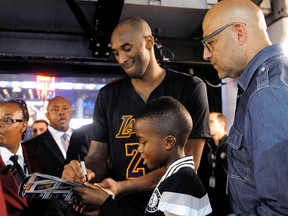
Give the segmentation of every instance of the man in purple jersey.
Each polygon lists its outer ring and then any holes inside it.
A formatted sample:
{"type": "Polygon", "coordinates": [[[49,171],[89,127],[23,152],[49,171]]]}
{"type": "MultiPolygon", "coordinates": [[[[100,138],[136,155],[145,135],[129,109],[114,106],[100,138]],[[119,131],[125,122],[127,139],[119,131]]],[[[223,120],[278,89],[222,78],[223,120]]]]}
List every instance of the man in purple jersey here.
{"type": "MultiPolygon", "coordinates": [[[[194,123],[193,129],[186,144],[185,153],[194,157],[195,168],[197,171],[206,137],[210,137],[209,122],[209,110],[207,96],[206,87],[203,81],[196,77],[170,70],[166,70],[159,66],[154,53],[154,40],[151,29],[145,20],[137,17],[129,17],[121,21],[112,33],[111,41],[112,49],[115,55],[117,61],[125,71],[128,76],[115,82],[110,83],[101,89],[97,98],[95,105],[93,124],[94,128],[94,133],[88,154],[85,160],[86,165],[88,169],[88,180],[92,179],[95,174],[95,182],[101,182],[105,176],[112,177],[103,181],[101,185],[110,189],[115,195],[121,206],[129,211],[126,215],[142,215],[152,191],[161,177],[165,172],[164,168],[158,169],[152,171],[143,166],[143,162],[138,151],[139,142],[135,134],[134,126],[135,120],[135,116],[142,107],[148,102],[163,96],[171,96],[178,100],[184,105],[191,115],[194,123]],[[91,169],[94,173],[90,172],[91,169]]],[[[74,160],[65,166],[62,177],[69,180],[78,181],[85,181],[85,177],[78,161],[74,160]]],[[[103,205],[109,205],[109,199],[107,199],[103,205]]],[[[100,208],[100,214],[104,215],[100,208]]]]}
{"type": "MultiPolygon", "coordinates": [[[[194,215],[201,216],[207,215],[212,211],[207,193],[198,176],[194,170],[193,156],[185,156],[184,150],[186,142],[191,132],[193,125],[191,116],[187,110],[180,102],[173,98],[168,96],[162,96],[162,97],[146,103],[144,107],[139,111],[135,119],[135,131],[139,141],[139,145],[138,150],[142,157],[146,166],[151,169],[159,167],[164,167],[165,173],[157,185],[152,194],[145,210],[145,215],[149,216],[164,215],[181,215],[190,216],[194,215]]],[[[100,194],[107,199],[109,195],[94,185],[86,182],[86,187],[78,187],[74,189],[81,198],[83,202],[93,205],[99,205],[99,201],[105,202],[105,199],[99,199],[100,194]]],[[[108,207],[106,203],[101,209],[102,213],[106,207],[106,212],[111,216],[111,212],[115,212],[116,216],[127,216],[126,212],[118,205],[117,200],[110,199],[108,207]]]]}

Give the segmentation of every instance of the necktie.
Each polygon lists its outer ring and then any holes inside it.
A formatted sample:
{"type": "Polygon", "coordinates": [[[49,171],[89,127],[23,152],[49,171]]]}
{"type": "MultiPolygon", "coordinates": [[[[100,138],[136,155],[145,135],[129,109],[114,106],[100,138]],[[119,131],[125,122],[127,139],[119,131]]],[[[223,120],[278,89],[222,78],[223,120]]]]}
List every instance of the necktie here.
{"type": "Polygon", "coordinates": [[[16,155],[14,155],[10,157],[10,159],[13,163],[11,170],[19,186],[22,180],[25,176],[24,172],[23,171],[23,170],[18,162],[18,156],[16,155]]]}
{"type": "Polygon", "coordinates": [[[69,146],[69,141],[67,137],[67,135],[65,132],[62,136],[63,141],[63,145],[66,152],[69,146]]]}

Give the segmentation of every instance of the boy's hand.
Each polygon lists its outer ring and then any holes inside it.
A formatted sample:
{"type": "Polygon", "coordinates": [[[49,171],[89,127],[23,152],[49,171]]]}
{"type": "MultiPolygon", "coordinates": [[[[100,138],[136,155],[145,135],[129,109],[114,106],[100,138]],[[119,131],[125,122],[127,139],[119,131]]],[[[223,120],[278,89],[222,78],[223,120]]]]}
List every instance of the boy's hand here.
{"type": "Polygon", "coordinates": [[[105,179],[100,183],[98,183],[99,186],[106,189],[107,190],[111,191],[112,192],[114,196],[116,196],[120,193],[121,189],[120,184],[112,179],[111,178],[107,178],[105,179]]]}

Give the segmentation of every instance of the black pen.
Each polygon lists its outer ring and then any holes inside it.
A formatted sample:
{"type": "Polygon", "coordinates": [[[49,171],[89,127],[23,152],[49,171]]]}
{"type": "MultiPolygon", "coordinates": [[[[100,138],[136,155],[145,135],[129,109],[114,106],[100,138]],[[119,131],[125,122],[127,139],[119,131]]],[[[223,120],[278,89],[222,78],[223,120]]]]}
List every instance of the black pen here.
{"type": "Polygon", "coordinates": [[[86,168],[84,160],[84,158],[80,156],[82,155],[78,153],[78,158],[82,171],[86,178],[86,181],[88,181],[87,171],[86,168]]]}

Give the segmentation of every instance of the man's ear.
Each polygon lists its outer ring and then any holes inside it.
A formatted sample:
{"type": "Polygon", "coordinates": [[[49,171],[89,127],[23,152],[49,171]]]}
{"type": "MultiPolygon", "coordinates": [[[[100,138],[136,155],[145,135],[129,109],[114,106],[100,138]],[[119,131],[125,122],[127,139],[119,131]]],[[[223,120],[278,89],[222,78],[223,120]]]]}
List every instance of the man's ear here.
{"type": "Polygon", "coordinates": [[[172,150],[176,144],[176,138],[174,136],[170,135],[168,135],[165,139],[165,149],[168,151],[172,150]]]}
{"type": "Polygon", "coordinates": [[[151,49],[154,45],[154,37],[151,35],[147,35],[146,37],[145,35],[146,43],[146,47],[147,49],[151,49]]]}
{"type": "Polygon", "coordinates": [[[246,41],[247,37],[247,30],[244,23],[235,23],[234,28],[237,34],[237,39],[239,44],[241,45],[246,41]]]}

